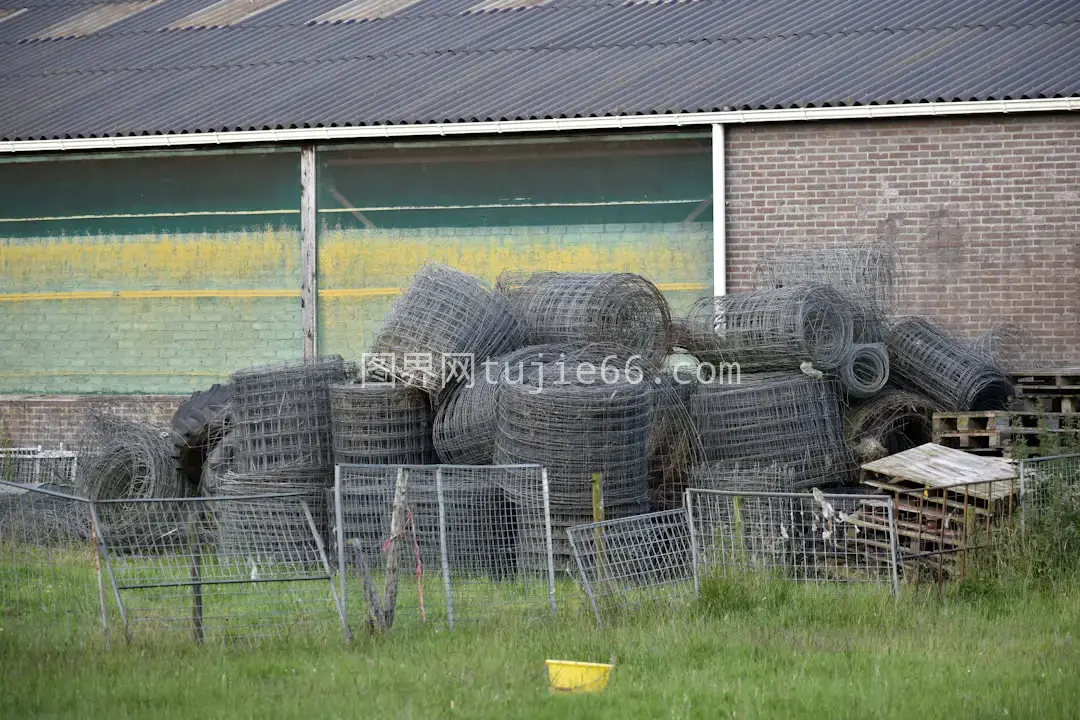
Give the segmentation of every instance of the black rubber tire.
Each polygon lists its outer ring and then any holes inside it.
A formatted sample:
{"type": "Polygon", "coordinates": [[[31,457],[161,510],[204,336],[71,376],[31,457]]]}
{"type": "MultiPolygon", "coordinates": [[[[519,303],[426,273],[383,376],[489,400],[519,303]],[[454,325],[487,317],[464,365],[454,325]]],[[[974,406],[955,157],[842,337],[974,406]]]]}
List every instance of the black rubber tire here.
{"type": "Polygon", "coordinates": [[[200,483],[205,459],[223,435],[229,424],[229,406],[230,390],[228,385],[216,384],[207,390],[193,393],[190,399],[181,404],[174,415],[171,426],[172,455],[176,468],[184,476],[192,490],[197,489],[200,483]]]}

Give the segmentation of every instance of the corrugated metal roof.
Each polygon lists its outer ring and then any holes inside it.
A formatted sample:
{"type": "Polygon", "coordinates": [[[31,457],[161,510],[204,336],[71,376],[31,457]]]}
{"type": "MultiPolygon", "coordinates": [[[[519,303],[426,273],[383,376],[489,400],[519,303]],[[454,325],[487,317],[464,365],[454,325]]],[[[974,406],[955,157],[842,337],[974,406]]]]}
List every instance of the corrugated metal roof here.
{"type": "Polygon", "coordinates": [[[27,10],[0,23],[0,139],[7,140],[331,126],[483,121],[939,101],[1059,97],[1080,95],[1080,4],[1072,0],[912,0],[898,4],[857,0],[687,0],[680,2],[554,0],[538,3],[481,2],[477,0],[368,1],[296,0],[256,3],[263,11],[213,29],[163,30],[214,5],[214,0],[164,0],[83,37],[33,41],[42,31],[109,2],[19,0],[27,10]],[[337,13],[365,17],[377,6],[380,19],[326,22],[337,13]]]}

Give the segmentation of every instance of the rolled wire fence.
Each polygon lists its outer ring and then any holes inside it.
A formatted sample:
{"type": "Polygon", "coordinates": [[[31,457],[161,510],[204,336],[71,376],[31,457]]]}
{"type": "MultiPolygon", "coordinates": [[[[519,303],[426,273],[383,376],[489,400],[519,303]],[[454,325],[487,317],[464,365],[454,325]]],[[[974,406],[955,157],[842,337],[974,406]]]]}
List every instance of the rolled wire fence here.
{"type": "Polygon", "coordinates": [[[699,593],[703,578],[876,585],[898,595],[900,568],[892,499],[886,496],[692,489],[687,489],[684,508],[571,527],[567,532],[580,574],[581,583],[600,626],[622,611],[648,606],[671,607],[699,593]]]}
{"type": "Polygon", "coordinates": [[[528,623],[555,616],[556,606],[549,491],[546,471],[537,465],[474,466],[450,465],[337,465],[332,496],[332,550],[338,573],[339,591],[353,619],[370,614],[372,589],[378,604],[396,606],[392,616],[407,623],[438,623],[453,628],[457,622],[501,618],[528,623]],[[404,498],[404,512],[394,513],[396,494],[404,498]]]}

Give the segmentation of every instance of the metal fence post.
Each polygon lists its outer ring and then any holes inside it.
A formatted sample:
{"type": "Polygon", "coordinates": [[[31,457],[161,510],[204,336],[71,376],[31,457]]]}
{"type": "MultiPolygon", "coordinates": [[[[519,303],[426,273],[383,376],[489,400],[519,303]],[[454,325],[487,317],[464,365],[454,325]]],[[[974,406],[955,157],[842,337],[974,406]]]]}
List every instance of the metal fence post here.
{"type": "Polygon", "coordinates": [[[597,621],[598,627],[602,627],[602,620],[593,591],[579,553],[571,533],[567,533],[572,553],[575,558],[583,585],[592,607],[597,621]]]}
{"type": "Polygon", "coordinates": [[[439,520],[438,523],[439,527],[440,549],[442,572],[446,598],[448,627],[453,631],[454,627],[454,621],[453,600],[450,571],[448,556],[446,523],[446,516],[441,467],[437,467],[435,473],[435,480],[439,520]]]}
{"type": "Polygon", "coordinates": [[[555,576],[553,553],[553,542],[550,512],[550,498],[547,468],[541,468],[541,480],[545,530],[546,562],[548,574],[550,603],[553,617],[557,617],[557,610],[555,576]]]}
{"type": "Polygon", "coordinates": [[[692,502],[692,494],[691,489],[687,488],[684,494],[684,504],[686,511],[687,521],[689,532],[691,555],[691,561],[695,595],[700,595],[700,581],[699,570],[700,558],[698,549],[696,536],[692,502]]]}
{"type": "Polygon", "coordinates": [[[125,607],[122,600],[111,563],[106,544],[102,531],[101,525],[94,502],[90,502],[89,507],[93,529],[98,538],[98,550],[105,563],[106,570],[109,576],[124,627],[126,643],[130,646],[134,642],[125,607]]]}
{"type": "Polygon", "coordinates": [[[337,608],[340,620],[342,624],[345,641],[351,641],[352,635],[348,621],[347,612],[340,595],[334,590],[333,575],[325,549],[323,541],[314,518],[306,501],[300,499],[298,502],[302,510],[313,538],[319,558],[327,577],[332,598],[337,608]]]}
{"type": "Polygon", "coordinates": [[[342,470],[340,465],[335,465],[334,495],[335,538],[337,557],[337,565],[339,585],[339,595],[341,604],[345,609],[346,617],[348,613],[348,601],[346,575],[345,544],[345,536],[343,516],[342,491],[341,484],[342,470]]]}
{"type": "Polygon", "coordinates": [[[898,565],[899,557],[897,545],[897,538],[893,499],[890,498],[886,500],[887,505],[890,545],[890,555],[891,577],[894,597],[899,597],[898,565]]]}
{"type": "Polygon", "coordinates": [[[1027,460],[1020,460],[1019,467],[1020,518],[1021,534],[1021,538],[1026,538],[1026,518],[1028,502],[1026,495],[1026,477],[1027,460]]]}

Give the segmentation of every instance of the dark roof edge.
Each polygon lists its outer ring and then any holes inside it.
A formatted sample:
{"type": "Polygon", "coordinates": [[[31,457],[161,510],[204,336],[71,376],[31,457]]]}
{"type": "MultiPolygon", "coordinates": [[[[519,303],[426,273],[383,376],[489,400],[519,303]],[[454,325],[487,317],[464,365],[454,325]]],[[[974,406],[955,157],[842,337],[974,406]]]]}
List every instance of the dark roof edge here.
{"type": "Polygon", "coordinates": [[[452,123],[299,128],[221,132],[143,135],[109,137],[0,141],[0,153],[32,153],[97,150],[150,149],[256,144],[478,135],[500,135],[520,133],[688,127],[718,124],[737,124],[857,119],[900,118],[1072,111],[1080,111],[1080,97],[1005,100],[930,102],[902,104],[707,112],[502,121],[457,122],[452,123]]]}

